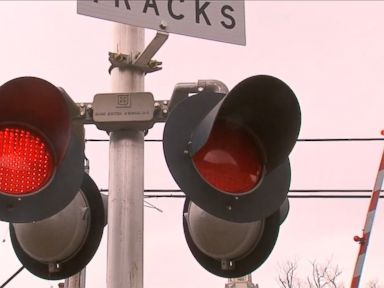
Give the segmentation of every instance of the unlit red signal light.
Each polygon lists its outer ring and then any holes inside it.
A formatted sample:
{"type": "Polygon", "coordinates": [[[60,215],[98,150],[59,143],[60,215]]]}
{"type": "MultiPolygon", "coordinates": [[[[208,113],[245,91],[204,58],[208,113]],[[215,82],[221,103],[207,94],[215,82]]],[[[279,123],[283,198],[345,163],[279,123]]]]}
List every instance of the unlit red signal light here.
{"type": "Polygon", "coordinates": [[[26,195],[37,191],[43,187],[50,179],[53,174],[54,168],[54,159],[53,154],[47,142],[41,136],[27,128],[19,127],[4,127],[0,129],[0,191],[7,194],[16,195],[26,195]]]}
{"type": "Polygon", "coordinates": [[[208,271],[218,276],[228,278],[236,278],[250,273],[262,265],[272,252],[278,236],[280,225],[288,215],[289,205],[287,198],[291,177],[291,170],[288,156],[297,140],[301,121],[300,107],[297,98],[289,86],[279,79],[268,75],[256,75],[242,81],[229,91],[222,82],[213,80],[201,80],[196,83],[177,84],[171,100],[171,108],[164,128],[163,141],[164,154],[169,169],[174,179],[186,196],[183,212],[183,224],[185,237],[189,248],[196,260],[208,271]],[[201,86],[198,83],[210,83],[201,86]]]}
{"type": "Polygon", "coordinates": [[[168,116],[164,129],[163,140],[164,156],[171,174],[175,181],[190,200],[211,215],[230,221],[242,223],[258,221],[267,217],[278,211],[285,200],[289,189],[291,171],[288,156],[296,142],[300,127],[301,119],[300,106],[294,93],[287,84],[277,78],[267,75],[256,75],[241,81],[232,90],[224,89],[222,82],[213,80],[199,80],[196,85],[193,83],[176,85],[173,101],[178,101],[168,116]],[[199,90],[199,83],[212,83],[199,90]],[[185,95],[185,90],[190,92],[185,95]]]}
{"type": "Polygon", "coordinates": [[[261,152],[257,149],[258,145],[253,135],[243,127],[232,122],[222,119],[215,122],[208,140],[205,144],[192,158],[195,166],[203,178],[212,186],[224,192],[232,194],[240,194],[248,192],[256,187],[262,177],[263,171],[263,164],[261,152]],[[229,138],[230,141],[224,140],[229,138]]]}

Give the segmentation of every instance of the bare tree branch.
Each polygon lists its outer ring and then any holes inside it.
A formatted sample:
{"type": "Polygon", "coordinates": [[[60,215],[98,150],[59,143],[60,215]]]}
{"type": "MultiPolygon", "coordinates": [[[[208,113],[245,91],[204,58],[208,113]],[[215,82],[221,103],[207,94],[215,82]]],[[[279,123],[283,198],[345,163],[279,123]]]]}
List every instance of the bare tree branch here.
{"type": "MultiPolygon", "coordinates": [[[[280,266],[280,274],[278,278],[280,287],[284,288],[342,288],[345,286],[341,283],[339,283],[339,278],[342,272],[338,266],[333,266],[329,259],[324,265],[319,264],[316,260],[310,262],[311,266],[311,274],[304,278],[305,280],[303,282],[297,274],[298,266],[297,261],[289,261],[281,268],[280,266]]],[[[373,286],[371,288],[377,288],[379,287],[373,286]]]]}
{"type": "Polygon", "coordinates": [[[301,285],[294,283],[296,280],[295,271],[296,273],[297,267],[298,267],[296,262],[292,261],[288,261],[284,267],[283,267],[278,279],[281,287],[284,288],[297,288],[301,285]]]}

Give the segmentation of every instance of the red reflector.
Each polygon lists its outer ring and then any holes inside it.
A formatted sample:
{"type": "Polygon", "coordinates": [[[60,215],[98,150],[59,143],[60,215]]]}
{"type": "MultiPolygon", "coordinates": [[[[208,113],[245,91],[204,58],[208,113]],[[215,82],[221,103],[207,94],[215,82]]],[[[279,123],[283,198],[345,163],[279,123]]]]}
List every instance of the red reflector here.
{"type": "Polygon", "coordinates": [[[0,128],[0,192],[15,195],[25,195],[37,191],[41,188],[48,182],[52,175],[54,167],[53,160],[53,156],[49,146],[44,139],[31,130],[19,127],[10,127],[6,128],[0,128]]]}
{"type": "Polygon", "coordinates": [[[245,129],[239,125],[222,120],[217,120],[214,125],[208,140],[205,144],[193,157],[194,164],[202,177],[212,186],[224,192],[236,194],[244,193],[249,191],[255,187],[261,179],[263,170],[262,156],[259,149],[259,146],[252,135],[245,129]]]}

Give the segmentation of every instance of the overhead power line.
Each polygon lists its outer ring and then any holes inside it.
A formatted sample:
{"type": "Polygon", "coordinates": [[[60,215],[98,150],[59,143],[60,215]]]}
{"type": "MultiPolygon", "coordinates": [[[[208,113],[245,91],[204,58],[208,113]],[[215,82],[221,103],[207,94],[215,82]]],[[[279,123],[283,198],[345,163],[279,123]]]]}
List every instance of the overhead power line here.
{"type": "Polygon", "coordinates": [[[349,142],[347,141],[356,142],[377,141],[384,141],[384,138],[306,138],[308,139],[304,138],[302,139],[298,139],[297,142],[349,142]]]}
{"type": "MultiPolygon", "coordinates": [[[[291,189],[288,194],[288,198],[298,198],[309,199],[313,198],[324,199],[361,199],[370,198],[372,190],[368,189],[291,189]]],[[[144,189],[144,196],[147,198],[185,198],[184,193],[179,189],[144,189]]],[[[101,192],[108,192],[108,189],[101,189],[101,192]]],[[[384,198],[384,196],[380,196],[380,198],[384,198]]],[[[380,190],[382,193],[384,190],[380,190]]]]}
{"type": "MultiPolygon", "coordinates": [[[[297,142],[358,142],[379,141],[384,141],[384,137],[382,138],[306,138],[298,139],[297,142]]],[[[87,139],[84,141],[89,142],[107,142],[110,140],[106,139],[87,139]]],[[[145,142],[162,142],[162,139],[145,139],[145,142]]]]}
{"type": "MultiPolygon", "coordinates": [[[[367,193],[373,191],[370,189],[291,189],[290,188],[289,193],[338,193],[367,193]]],[[[144,192],[155,193],[159,193],[170,192],[168,193],[176,192],[180,192],[182,193],[183,191],[179,189],[145,189],[144,192]]],[[[106,189],[102,189],[102,193],[103,192],[109,191],[106,189]]],[[[383,193],[384,190],[379,190],[383,193]]]]}
{"type": "MultiPolygon", "coordinates": [[[[289,195],[288,193],[288,198],[295,198],[312,199],[316,198],[317,199],[366,199],[372,197],[369,195],[289,195]]],[[[185,195],[145,195],[145,198],[185,198],[185,195]]],[[[380,198],[384,198],[384,196],[380,196],[380,198]]]]}
{"type": "Polygon", "coordinates": [[[0,287],[0,288],[4,288],[8,283],[12,281],[12,279],[16,277],[24,268],[24,266],[23,266],[19,268],[13,275],[9,277],[9,279],[3,283],[0,287]]]}

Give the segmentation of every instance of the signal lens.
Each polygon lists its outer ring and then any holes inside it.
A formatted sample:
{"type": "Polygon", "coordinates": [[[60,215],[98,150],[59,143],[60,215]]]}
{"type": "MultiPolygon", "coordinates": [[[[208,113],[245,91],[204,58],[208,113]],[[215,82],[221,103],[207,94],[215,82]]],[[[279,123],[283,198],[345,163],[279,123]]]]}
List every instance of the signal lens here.
{"type": "Polygon", "coordinates": [[[13,195],[25,195],[37,191],[47,183],[53,174],[54,164],[53,155],[46,141],[34,132],[28,129],[20,127],[8,127],[4,128],[0,128],[0,192],[13,195]]]}
{"type": "Polygon", "coordinates": [[[235,194],[239,194],[247,192],[254,188],[258,183],[262,177],[263,167],[262,157],[258,144],[253,136],[243,126],[220,119],[215,122],[208,140],[205,144],[192,158],[195,166],[203,178],[212,186],[224,192],[235,194]]]}

